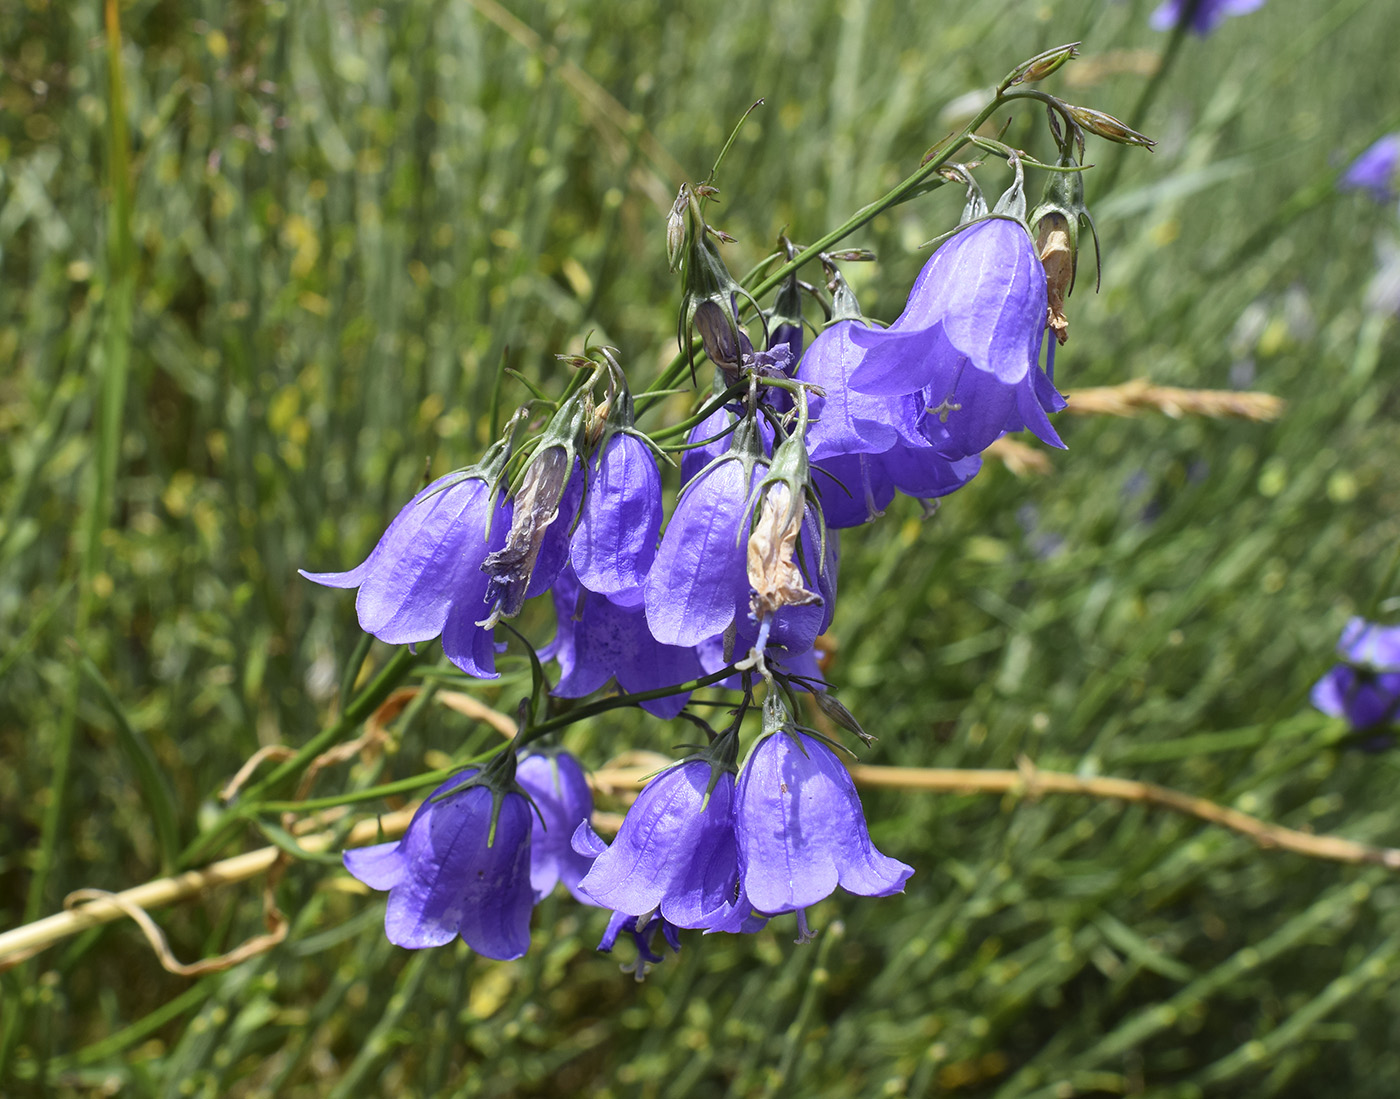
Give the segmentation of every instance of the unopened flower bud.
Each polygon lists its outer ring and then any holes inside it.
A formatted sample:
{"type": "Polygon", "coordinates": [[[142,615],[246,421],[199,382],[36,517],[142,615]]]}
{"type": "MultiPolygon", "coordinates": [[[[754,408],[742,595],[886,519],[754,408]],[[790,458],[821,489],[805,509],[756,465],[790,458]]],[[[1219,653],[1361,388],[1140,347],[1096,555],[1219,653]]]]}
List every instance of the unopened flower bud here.
{"type": "Polygon", "coordinates": [[[1091,108],[1069,105],[1068,112],[1075,122],[1083,128],[1096,135],[1117,143],[1151,149],[1156,145],[1156,141],[1132,129],[1114,117],[1105,113],[1091,108]]]}
{"type": "Polygon", "coordinates": [[[1078,56],[1078,47],[1081,43],[1075,42],[1053,48],[1042,53],[1018,66],[1000,85],[999,90],[1003,91],[1016,84],[1036,82],[1050,76],[1070,60],[1078,56]]]}
{"type": "Polygon", "coordinates": [[[666,242],[669,267],[672,272],[677,270],[684,255],[685,229],[685,214],[692,200],[688,184],[682,184],[677,197],[666,218],[666,242]]]}
{"type": "Polygon", "coordinates": [[[714,301],[706,300],[695,309],[694,324],[701,336],[706,354],[714,364],[733,379],[737,378],[739,370],[746,356],[752,358],[753,350],[747,335],[738,326],[736,320],[714,301]]]}

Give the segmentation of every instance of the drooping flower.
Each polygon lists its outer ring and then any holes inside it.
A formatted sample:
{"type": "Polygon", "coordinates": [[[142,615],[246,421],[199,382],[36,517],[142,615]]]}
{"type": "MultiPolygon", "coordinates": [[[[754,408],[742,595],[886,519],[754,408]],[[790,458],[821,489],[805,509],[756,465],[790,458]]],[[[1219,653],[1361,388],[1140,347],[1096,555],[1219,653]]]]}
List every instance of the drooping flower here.
{"type": "Polygon", "coordinates": [[[570,544],[570,560],[580,583],[590,591],[604,595],[619,605],[639,606],[643,599],[643,583],[654,559],[662,520],[661,481],[655,458],[644,441],[633,433],[620,431],[612,435],[590,465],[589,483],[570,544]]]}
{"type": "Polygon", "coordinates": [[[549,894],[560,880],[578,900],[587,901],[577,888],[592,861],[572,848],[572,836],[580,824],[590,819],[592,812],[592,796],[583,768],[572,754],[560,752],[531,754],[517,762],[516,781],[533,801],[536,811],[532,813],[531,860],[531,885],[537,902],[549,894]]]}
{"type": "Polygon", "coordinates": [[[739,777],[736,795],[735,826],[738,842],[740,879],[743,891],[754,908],[769,915],[808,908],[829,896],[839,886],[852,893],[867,896],[886,896],[903,890],[912,868],[879,852],[871,841],[859,798],[849,773],[825,742],[789,727],[764,737],[754,748],[739,777]]]}
{"type": "Polygon", "coordinates": [[[658,913],[677,928],[703,928],[725,920],[732,913],[737,894],[738,868],[733,809],[735,783],[733,771],[699,756],[675,765],[649,781],[628,811],[612,844],[608,846],[584,824],[574,837],[575,848],[594,857],[593,865],[579,886],[582,893],[597,904],[635,918],[658,913]]]}
{"type": "Polygon", "coordinates": [[[1356,158],[1338,181],[1339,190],[1364,190],[1378,202],[1386,203],[1395,197],[1400,180],[1400,133],[1391,133],[1379,138],[1356,158]]]}
{"type": "MultiPolygon", "coordinates": [[[[629,693],[649,691],[698,678],[704,671],[694,648],[663,644],[655,639],[648,626],[645,610],[639,606],[621,606],[608,597],[583,589],[571,568],[566,567],[556,581],[552,592],[556,610],[557,630],[554,641],[539,652],[542,659],[556,659],[563,674],[552,692],[558,697],[573,698],[588,696],[615,679],[622,690],[629,693]]],[[[642,707],[659,718],[673,718],[684,706],[690,694],[683,693],[643,702],[642,707]]]]}
{"type": "Polygon", "coordinates": [[[516,791],[495,791],[487,784],[461,786],[479,774],[469,769],[444,782],[419,808],[401,840],[345,851],[342,860],[351,874],[371,888],[390,892],[384,929],[391,943],[415,949],[443,945],[459,935],[477,954],[496,959],[512,959],[524,955],[530,942],[529,922],[536,895],[531,882],[531,809],[525,797],[516,791]]]}
{"type": "Polygon", "coordinates": [[[882,397],[851,390],[849,377],[865,356],[865,350],[854,343],[850,332],[857,322],[847,319],[831,325],[818,336],[800,363],[796,378],[822,388],[826,396],[810,395],[813,422],[807,434],[810,457],[817,474],[816,485],[828,526],[837,529],[863,524],[879,516],[897,491],[925,500],[945,495],[964,485],[981,469],[978,455],[948,458],[939,448],[950,445],[946,426],[924,414],[922,396],[913,393],[882,397]]]}
{"type": "Polygon", "coordinates": [[[887,396],[922,392],[926,414],[946,427],[948,444],[940,450],[953,459],[977,454],[1008,429],[1026,428],[1047,444],[1064,447],[1045,413],[1057,408],[1038,364],[1047,315],[1047,278],[1029,234],[1019,221],[994,215],[968,225],[936,250],[915,281],[903,313],[885,331],[853,326],[847,337],[867,354],[849,371],[850,386],[858,392],[887,396]]]}
{"type": "Polygon", "coordinates": [[[747,614],[749,585],[745,564],[745,548],[758,463],[763,461],[757,429],[751,418],[743,420],[730,438],[730,448],[685,486],[663,537],[645,585],[645,614],[653,636],[665,645],[692,646],[724,632],[739,614],[747,614]]]}
{"type": "Polygon", "coordinates": [[[460,669],[476,677],[495,678],[495,650],[491,631],[476,624],[490,611],[487,599],[488,580],[481,570],[484,560],[503,545],[513,517],[510,504],[490,488],[495,475],[489,464],[441,477],[421,491],[399,513],[368,557],[358,567],[343,573],[300,573],[311,581],[335,588],[360,588],[355,604],[361,629],[392,645],[422,643],[441,635],[445,653],[460,669]]]}
{"type": "Polygon", "coordinates": [[[1189,18],[1191,30],[1202,36],[1209,34],[1222,19],[1242,15],[1255,11],[1264,5],[1265,0],[1193,0],[1174,0],[1165,0],[1151,15],[1150,25],[1154,30],[1167,31],[1175,29],[1185,18],[1189,18]]]}
{"type": "Polygon", "coordinates": [[[1346,625],[1336,648],[1344,661],[1333,667],[1312,687],[1311,700],[1315,707],[1330,716],[1344,717],[1357,732],[1381,731],[1390,726],[1400,725],[1400,627],[1385,627],[1354,616],[1346,625]]]}

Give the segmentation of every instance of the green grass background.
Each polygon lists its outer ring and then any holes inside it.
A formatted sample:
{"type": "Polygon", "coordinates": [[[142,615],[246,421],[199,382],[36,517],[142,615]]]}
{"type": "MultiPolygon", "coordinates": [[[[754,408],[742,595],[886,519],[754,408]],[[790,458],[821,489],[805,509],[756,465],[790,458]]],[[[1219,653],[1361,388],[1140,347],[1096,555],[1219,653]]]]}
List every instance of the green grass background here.
{"type": "MultiPolygon", "coordinates": [[[[780,228],[809,241],[907,173],[950,127],[942,108],[1047,45],[1083,38],[1085,57],[1046,84],[1069,99],[1126,117],[1146,83],[1133,64],[1165,47],[1142,1],[583,3],[510,1],[524,33],[487,2],[140,2],[120,4],[123,115],[114,117],[103,5],[14,0],[0,21],[0,927],[54,911],[72,888],[122,888],[161,874],[218,814],[215,791],[261,744],[302,744],[326,724],[358,637],[351,597],[311,587],[294,569],[349,567],[421,480],[477,457],[501,360],[552,387],[586,336],[616,345],[640,384],[672,357],[678,286],[666,271],[662,214],[682,176],[703,177],[738,114],[764,96],[724,168],[715,222],[740,240],[726,251],[736,272],[763,256],[780,228]],[[620,116],[581,93],[581,71],[621,102],[620,116]]],[[[1293,826],[1400,845],[1397,762],[1336,748],[1341,731],[1305,703],[1348,614],[1399,620],[1400,450],[1397,327],[1363,303],[1377,244],[1396,233],[1396,208],[1332,191],[1339,168],[1400,118],[1393,62],[1400,12],[1379,0],[1275,2],[1184,46],[1145,120],[1158,151],[1129,151],[1111,193],[1088,180],[1106,251],[1101,294],[1082,266],[1058,380],[1067,388],[1139,378],[1182,386],[1263,388],[1289,400],[1281,422],[1068,419],[1051,475],[1017,480],[995,463],[924,525],[910,501],[845,540],[833,679],[878,740],[866,762],[971,767],[1039,766],[1160,781],[1293,826]]],[[[0,977],[0,1091],[7,1095],[340,1096],[1395,1095],[1400,1067],[1400,883],[1390,874],[1260,851],[1239,837],[1140,806],[882,791],[864,798],[877,843],[919,869],[902,896],[877,901],[837,896],[812,912],[819,943],[797,948],[790,918],[753,937],[686,936],[684,949],[638,986],[594,950],[604,917],[558,897],[540,906],[529,956],[496,964],[456,946],[412,955],[382,940],[382,899],[348,892],[335,866],[293,865],[278,888],[293,934],[272,954],[194,982],[164,973],[128,922],[83,935],[0,977]]],[[[955,222],[962,198],[948,189],[886,214],[851,240],[882,257],[853,275],[869,314],[893,317],[931,239],[955,222]]],[[[430,704],[404,712],[391,754],[321,775],[318,796],[408,776],[491,742],[481,726],[430,704]]],[[[257,880],[156,914],[183,959],[224,951],[263,929],[257,880]]],[[[621,716],[575,730],[568,742],[595,765],[627,745],[667,751],[681,729],[621,716]]],[[[1008,139],[1050,155],[1038,111],[1016,113],[1008,139]]],[[[472,689],[507,711],[521,694],[520,662],[503,682],[472,689]]],[[[1094,141],[1088,159],[1109,166],[1121,151],[1094,141]]]]}

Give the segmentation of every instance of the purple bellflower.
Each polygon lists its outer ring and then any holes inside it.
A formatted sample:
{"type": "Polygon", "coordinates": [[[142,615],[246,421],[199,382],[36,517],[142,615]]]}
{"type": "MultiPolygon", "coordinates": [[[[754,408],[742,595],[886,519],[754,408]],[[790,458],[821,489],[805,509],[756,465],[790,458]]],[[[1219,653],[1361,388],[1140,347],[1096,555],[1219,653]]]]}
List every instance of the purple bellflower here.
{"type": "Polygon", "coordinates": [[[636,919],[658,914],[678,928],[709,928],[733,917],[738,884],[738,865],[733,809],[735,778],[721,760],[709,758],[717,751],[734,754],[738,734],[727,734],[708,752],[673,766],[649,781],[628,811],[612,844],[607,846],[585,823],[574,836],[575,849],[594,857],[593,865],[579,886],[583,894],[597,904],[636,919]]]}
{"type": "MultiPolygon", "coordinates": [[[[609,597],[583,588],[571,567],[564,568],[552,589],[558,626],[554,641],[539,652],[542,659],[557,659],[562,674],[552,693],[559,697],[574,698],[587,696],[615,679],[622,690],[629,693],[648,691],[698,678],[703,670],[695,649],[659,643],[650,632],[644,608],[618,605],[609,597]]],[[[663,719],[673,718],[687,704],[688,692],[642,702],[643,709],[663,719]]]]}
{"type": "Polygon", "coordinates": [[[863,524],[879,516],[897,491],[919,498],[942,497],[967,483],[981,468],[980,456],[946,457],[938,447],[949,444],[947,427],[924,414],[921,394],[878,396],[857,392],[849,387],[850,375],[866,354],[850,337],[856,321],[844,318],[822,331],[803,358],[796,377],[824,389],[825,396],[811,395],[813,422],[807,437],[811,462],[819,472],[817,486],[827,524],[836,529],[863,524]]]}
{"type": "Polygon", "coordinates": [[[516,791],[499,792],[484,784],[462,786],[479,772],[470,769],[452,777],[422,803],[401,840],[345,851],[342,860],[352,875],[373,889],[389,891],[385,930],[390,942],[413,949],[444,945],[459,935],[473,950],[486,957],[503,960],[521,957],[529,947],[531,914],[535,900],[531,869],[532,811],[526,798],[516,791]]]}
{"type": "Polygon", "coordinates": [[[481,466],[440,477],[416,495],[399,513],[364,562],[346,573],[300,573],[315,583],[338,588],[359,588],[355,605],[361,629],[393,645],[422,643],[441,635],[445,654],[464,672],[482,678],[495,678],[493,632],[477,624],[491,610],[487,601],[488,579],[480,570],[488,556],[502,547],[511,523],[511,507],[491,486],[498,471],[489,455],[481,466]]]}
{"type": "Polygon", "coordinates": [[[729,449],[686,484],[664,533],[645,586],[645,615],[654,638],[666,645],[693,646],[706,639],[724,633],[739,615],[747,614],[749,589],[745,558],[752,495],[758,477],[757,465],[763,462],[758,430],[752,419],[744,419],[729,437],[729,449]]]}
{"type": "Polygon", "coordinates": [[[1019,220],[995,215],[967,225],[936,250],[915,281],[903,313],[885,330],[850,327],[847,337],[867,354],[848,374],[853,390],[887,397],[920,392],[929,416],[947,427],[946,457],[955,458],[977,454],[1006,431],[1025,427],[1049,445],[1064,447],[1045,413],[1062,407],[1038,364],[1047,315],[1047,280],[1031,237],[1019,220]]]}
{"type": "Polygon", "coordinates": [[[580,824],[590,819],[593,806],[591,792],[583,768],[572,754],[560,751],[528,755],[517,763],[516,781],[533,802],[531,848],[531,884],[537,903],[549,894],[561,880],[577,900],[589,903],[577,888],[590,866],[592,860],[572,849],[572,836],[580,824]]]}
{"type": "Polygon", "coordinates": [[[1243,15],[1254,11],[1263,6],[1266,0],[1193,0],[1166,0],[1152,13],[1149,26],[1158,31],[1171,31],[1188,18],[1191,30],[1202,36],[1211,33],[1219,22],[1227,17],[1243,15]]]}
{"type": "Polygon", "coordinates": [[[1329,716],[1344,717],[1356,732],[1381,731],[1390,726],[1400,725],[1400,626],[1384,627],[1354,616],[1346,625],[1337,646],[1344,662],[1333,667],[1312,687],[1311,700],[1316,708],[1329,716]]]}
{"type": "Polygon", "coordinates": [[[1344,190],[1364,190],[1378,202],[1386,203],[1395,197],[1400,176],[1400,133],[1392,133],[1381,137],[1360,154],[1338,181],[1338,188],[1344,190]]]}
{"type": "Polygon", "coordinates": [[[870,838],[861,805],[849,773],[825,742],[787,726],[767,736],[755,746],[740,775],[736,793],[735,829],[738,842],[740,879],[744,894],[755,909],[769,915],[796,910],[805,937],[804,909],[824,900],[839,886],[851,893],[866,896],[886,896],[902,891],[912,868],[877,851],[870,838]]]}
{"type": "Polygon", "coordinates": [[[579,581],[588,590],[608,597],[616,604],[636,607],[643,602],[643,583],[654,559],[662,520],[661,480],[656,460],[647,444],[635,433],[618,431],[609,438],[591,464],[589,482],[570,545],[570,559],[579,581]]]}

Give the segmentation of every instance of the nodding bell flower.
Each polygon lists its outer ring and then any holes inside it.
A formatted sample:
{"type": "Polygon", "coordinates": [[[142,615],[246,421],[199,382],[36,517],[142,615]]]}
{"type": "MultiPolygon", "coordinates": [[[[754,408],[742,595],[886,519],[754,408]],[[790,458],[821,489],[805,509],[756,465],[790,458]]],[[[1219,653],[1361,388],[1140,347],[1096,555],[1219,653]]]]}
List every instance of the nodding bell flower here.
{"type": "Polygon", "coordinates": [[[864,896],[887,896],[901,891],[914,869],[879,852],[871,841],[860,801],[848,770],[822,740],[797,729],[785,714],[765,713],[766,734],[752,750],[739,777],[736,793],[735,828],[738,844],[740,881],[744,896],[755,909],[768,915],[797,911],[801,931],[806,938],[804,910],[829,896],[839,886],[851,893],[864,896]]]}
{"type": "Polygon", "coordinates": [[[1014,218],[995,214],[963,227],[934,253],[915,281],[903,313],[885,331],[851,327],[848,338],[867,353],[850,374],[850,386],[858,392],[887,396],[921,392],[928,414],[947,427],[946,455],[955,458],[977,454],[1007,430],[1025,426],[1046,444],[1064,447],[1045,412],[1057,408],[1055,391],[1037,364],[1047,315],[1046,275],[1026,227],[1014,218]]]}
{"type": "Polygon", "coordinates": [[[1354,616],[1346,625],[1336,648],[1344,660],[1334,667],[1312,687],[1311,700],[1316,708],[1329,716],[1344,717],[1356,732],[1382,731],[1391,726],[1400,726],[1400,626],[1385,627],[1354,616]]]}
{"type": "Polygon", "coordinates": [[[492,631],[477,624],[489,612],[488,579],[482,572],[483,563],[504,545],[513,510],[496,486],[509,450],[505,442],[496,444],[479,465],[441,477],[423,489],[399,512],[368,557],[358,567],[342,573],[300,573],[310,581],[334,588],[359,588],[355,606],[361,628],[388,644],[416,644],[441,636],[445,654],[464,672],[482,678],[495,678],[495,651],[492,631]]]}
{"type": "Polygon", "coordinates": [[[572,849],[572,836],[580,824],[590,819],[593,807],[591,791],[583,768],[574,756],[564,751],[547,751],[528,755],[517,762],[516,781],[533,802],[530,871],[531,884],[537,903],[552,892],[561,880],[575,899],[589,903],[577,886],[590,867],[592,860],[572,849]]]}
{"type": "Polygon", "coordinates": [[[897,491],[926,500],[944,495],[962,486],[981,469],[979,456],[948,458],[940,448],[949,445],[946,427],[925,415],[922,398],[915,393],[881,397],[852,390],[849,378],[867,353],[852,340],[852,330],[861,325],[859,306],[839,272],[832,271],[830,283],[834,298],[833,321],[815,340],[800,362],[796,378],[822,390],[809,396],[813,421],[806,435],[810,459],[819,476],[815,483],[828,527],[837,529],[862,524],[879,516],[897,491]]]}
{"type": "MultiPolygon", "coordinates": [[[[695,649],[660,643],[650,632],[644,607],[620,605],[608,596],[585,589],[571,567],[566,567],[556,580],[552,591],[558,628],[553,643],[540,650],[541,660],[556,659],[562,674],[552,692],[556,697],[575,698],[587,696],[615,680],[622,691],[632,693],[649,691],[698,678],[705,673],[695,649]]],[[[671,719],[683,709],[689,697],[688,692],[642,702],[641,707],[659,718],[671,719]]]]}
{"type": "Polygon", "coordinates": [[[644,601],[647,622],[656,640],[668,645],[693,646],[728,629],[738,615],[747,614],[749,585],[745,564],[745,549],[759,465],[766,465],[758,429],[751,414],[743,417],[728,438],[729,448],[686,484],[664,533],[646,582],[644,601]]]}
{"type": "Polygon", "coordinates": [[[583,482],[578,459],[592,407],[592,383],[584,383],[559,409],[546,427],[524,471],[520,486],[515,494],[513,518],[504,546],[486,558],[481,567],[489,579],[486,598],[491,612],[481,624],[489,628],[499,620],[517,616],[527,599],[547,591],[568,558],[572,523],[582,494],[583,482]]]}
{"type": "Polygon", "coordinates": [[[639,606],[643,600],[643,583],[654,559],[663,515],[660,472],[649,440],[634,428],[632,399],[623,374],[609,351],[605,348],[612,383],[594,452],[586,466],[587,485],[569,547],[569,557],[579,582],[589,591],[598,593],[623,606],[639,606]]]}
{"type": "Polygon", "coordinates": [[[530,943],[529,923],[536,896],[532,883],[532,811],[526,797],[515,787],[512,777],[514,754],[507,750],[498,765],[460,773],[441,785],[418,809],[401,840],[345,851],[342,861],[353,876],[371,888],[390,892],[385,921],[386,935],[394,944],[412,949],[444,945],[459,935],[473,950],[486,957],[503,960],[522,957],[530,943]]]}
{"type": "Polygon", "coordinates": [[[1195,0],[1165,0],[1151,15],[1150,25],[1154,30],[1168,31],[1173,30],[1186,19],[1190,20],[1190,28],[1199,35],[1207,35],[1226,17],[1243,15],[1257,10],[1263,6],[1266,0],[1195,0]]]}
{"type": "Polygon", "coordinates": [[[649,919],[656,913],[678,928],[710,928],[731,918],[737,897],[738,867],[733,809],[738,738],[736,726],[718,737],[709,747],[651,779],[628,810],[612,845],[605,844],[585,822],[574,836],[575,849],[593,858],[592,866],[580,884],[580,891],[595,903],[634,918],[649,919]]]}

